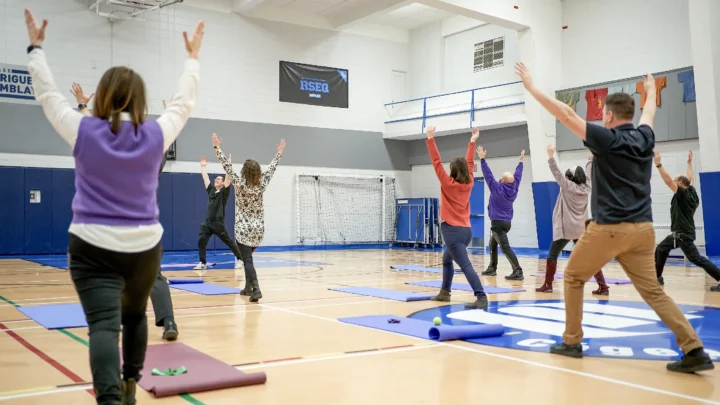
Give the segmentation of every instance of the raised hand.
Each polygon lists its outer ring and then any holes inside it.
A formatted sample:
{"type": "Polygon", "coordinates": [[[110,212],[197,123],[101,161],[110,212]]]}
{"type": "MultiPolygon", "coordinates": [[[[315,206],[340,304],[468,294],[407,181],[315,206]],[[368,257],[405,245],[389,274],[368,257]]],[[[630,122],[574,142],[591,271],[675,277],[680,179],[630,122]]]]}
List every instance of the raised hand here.
{"type": "Polygon", "coordinates": [[[195,30],[191,39],[188,38],[187,32],[183,32],[184,42],[185,40],[185,46],[190,58],[198,59],[199,51],[201,47],[204,35],[204,21],[200,21],[196,26],[195,30]]]}
{"type": "Polygon", "coordinates": [[[689,150],[688,157],[688,163],[691,163],[693,158],[693,151],[691,150],[689,150]]]}
{"type": "Polygon", "coordinates": [[[533,85],[533,80],[531,75],[529,71],[525,65],[521,62],[517,62],[515,66],[515,72],[521,79],[525,88],[530,89],[533,85]]]}
{"type": "Polygon", "coordinates": [[[33,14],[29,9],[25,9],[25,20],[27,28],[30,44],[36,46],[41,46],[45,38],[45,32],[48,22],[45,18],[44,20],[43,18],[42,25],[38,25],[38,24],[33,14]]]}
{"type": "Polygon", "coordinates": [[[281,139],[280,144],[277,145],[277,151],[278,153],[282,153],[286,145],[286,143],[284,139],[281,139]]]}
{"type": "Polygon", "coordinates": [[[434,138],[435,132],[435,126],[428,126],[426,129],[426,135],[428,139],[430,139],[434,138]]]}
{"type": "Polygon", "coordinates": [[[486,155],[486,151],[484,150],[483,146],[479,146],[477,149],[477,153],[479,158],[482,159],[484,159],[486,155]]]}
{"type": "Polygon", "coordinates": [[[554,145],[550,144],[549,144],[547,148],[547,153],[549,158],[553,158],[554,155],[557,148],[554,145]]]}
{"type": "Polygon", "coordinates": [[[643,86],[645,90],[645,92],[652,90],[654,91],[655,87],[655,80],[652,75],[652,74],[647,73],[649,74],[643,78],[643,86]]]}
{"type": "Polygon", "coordinates": [[[76,99],[78,103],[79,104],[83,104],[87,105],[94,95],[96,93],[93,93],[89,96],[85,96],[82,88],[80,84],[78,83],[73,83],[71,88],[71,92],[76,99]]]}
{"type": "Polygon", "coordinates": [[[207,164],[207,160],[205,156],[202,156],[200,160],[200,163],[201,167],[205,167],[207,164]]]}
{"type": "Polygon", "coordinates": [[[661,155],[659,151],[660,150],[654,149],[654,162],[656,166],[660,164],[661,162],[661,155]]]}
{"type": "Polygon", "coordinates": [[[163,107],[165,109],[167,109],[167,105],[165,100],[162,101],[163,107]]]}
{"type": "Polygon", "coordinates": [[[525,153],[525,149],[524,151],[523,149],[520,155],[520,162],[524,162],[525,153]]]}
{"type": "Polygon", "coordinates": [[[222,139],[219,139],[215,133],[213,133],[211,139],[213,147],[219,147],[221,144],[222,139]]]}
{"type": "Polygon", "coordinates": [[[474,128],[472,129],[471,142],[475,142],[478,139],[479,135],[479,130],[478,128],[474,128]]]}

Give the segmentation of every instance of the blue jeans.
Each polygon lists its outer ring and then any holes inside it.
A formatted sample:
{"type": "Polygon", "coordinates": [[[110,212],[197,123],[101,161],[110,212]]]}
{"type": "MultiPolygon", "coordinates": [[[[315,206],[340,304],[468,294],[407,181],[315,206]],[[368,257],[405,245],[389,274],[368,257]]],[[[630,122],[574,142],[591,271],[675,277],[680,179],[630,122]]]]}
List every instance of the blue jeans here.
{"type": "Polygon", "coordinates": [[[473,290],[475,296],[479,298],[486,295],[479,277],[475,271],[468,257],[467,248],[471,242],[472,238],[472,231],[470,227],[452,226],[444,222],[441,225],[441,230],[446,246],[443,256],[443,277],[442,288],[446,290],[450,291],[454,273],[453,261],[457,263],[462,270],[473,290]]]}

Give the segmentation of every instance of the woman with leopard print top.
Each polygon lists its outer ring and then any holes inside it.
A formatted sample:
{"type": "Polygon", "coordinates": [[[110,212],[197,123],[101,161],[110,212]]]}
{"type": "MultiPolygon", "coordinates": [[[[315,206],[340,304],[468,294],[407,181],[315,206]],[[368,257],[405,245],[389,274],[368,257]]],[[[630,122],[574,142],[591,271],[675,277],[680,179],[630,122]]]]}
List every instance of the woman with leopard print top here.
{"type": "Polygon", "coordinates": [[[248,159],[244,163],[240,174],[234,172],[231,164],[224,155],[220,147],[221,141],[216,134],[212,134],[212,141],[216,154],[228,176],[230,176],[235,192],[235,240],[241,254],[244,267],[246,284],[245,288],[241,291],[241,295],[250,295],[250,302],[258,302],[262,296],[253,262],[252,254],[262,241],[264,236],[264,212],[263,199],[264,193],[273,175],[281,157],[285,146],[283,139],[277,147],[277,153],[271,162],[267,170],[263,173],[257,161],[248,159]]]}

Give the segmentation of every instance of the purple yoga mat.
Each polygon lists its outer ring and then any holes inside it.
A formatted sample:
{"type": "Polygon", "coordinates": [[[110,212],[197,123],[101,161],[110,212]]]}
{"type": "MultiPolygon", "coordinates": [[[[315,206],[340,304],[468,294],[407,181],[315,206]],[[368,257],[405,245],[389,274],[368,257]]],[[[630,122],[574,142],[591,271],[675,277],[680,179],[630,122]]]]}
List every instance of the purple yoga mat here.
{"type": "Polygon", "coordinates": [[[418,293],[392,290],[367,287],[339,287],[335,288],[330,288],[329,290],[337,291],[361,295],[407,302],[412,301],[430,300],[435,294],[418,293]]]}
{"type": "MultiPolygon", "coordinates": [[[[502,287],[487,286],[483,286],[484,292],[487,294],[514,293],[527,291],[523,289],[504,288],[502,287]]],[[[440,288],[442,285],[442,281],[438,280],[432,280],[428,281],[407,282],[406,284],[434,288],[440,288]]],[[[451,290],[469,291],[473,291],[472,287],[468,284],[460,283],[452,283],[451,290]]]]}
{"type": "Polygon", "coordinates": [[[190,394],[199,392],[261,384],[265,383],[267,379],[266,374],[262,372],[246,374],[225,363],[220,361],[181,343],[170,343],[170,344],[148,345],[142,378],[137,384],[157,398],[183,394],[190,394]],[[183,365],[188,371],[184,374],[173,376],[156,376],[151,374],[152,369],[166,370],[170,368],[177,368],[183,365]]]}
{"type": "MultiPolygon", "coordinates": [[[[632,284],[631,280],[627,279],[621,279],[606,277],[605,280],[607,284],[616,284],[620,285],[625,284],[632,284]]],[[[563,279],[564,277],[563,273],[559,273],[554,276],[557,279],[563,279]]],[[[545,277],[545,274],[534,274],[531,276],[538,277],[545,277]]],[[[587,281],[592,282],[596,282],[595,278],[592,277],[587,281]]]]}
{"type": "MultiPolygon", "coordinates": [[[[441,274],[444,272],[441,268],[436,268],[426,267],[418,265],[395,265],[390,267],[392,269],[399,270],[414,271],[441,274]]],[[[462,271],[459,269],[454,269],[455,273],[459,273],[462,271]]]]}

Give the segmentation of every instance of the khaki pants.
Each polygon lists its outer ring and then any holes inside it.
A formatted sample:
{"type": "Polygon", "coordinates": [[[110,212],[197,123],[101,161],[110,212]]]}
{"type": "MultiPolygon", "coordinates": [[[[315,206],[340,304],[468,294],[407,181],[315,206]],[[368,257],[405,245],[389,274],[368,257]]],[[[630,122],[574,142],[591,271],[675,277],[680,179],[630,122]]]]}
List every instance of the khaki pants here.
{"type": "Polygon", "coordinates": [[[584,285],[599,269],[615,257],[618,261],[643,299],[657,314],[664,324],[674,332],[678,346],[686,353],[702,345],[693,328],[673,300],[667,296],[657,280],[654,261],[655,233],[652,223],[624,223],[609,225],[601,225],[594,222],[589,222],[584,233],[573,250],[564,274],[564,292],[566,304],[566,329],[563,337],[566,344],[580,344],[583,337],[582,326],[584,285]]]}

